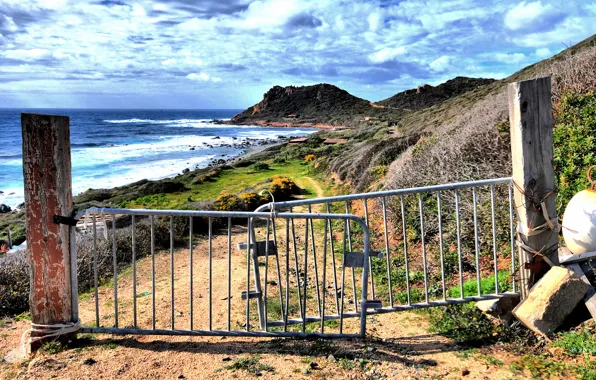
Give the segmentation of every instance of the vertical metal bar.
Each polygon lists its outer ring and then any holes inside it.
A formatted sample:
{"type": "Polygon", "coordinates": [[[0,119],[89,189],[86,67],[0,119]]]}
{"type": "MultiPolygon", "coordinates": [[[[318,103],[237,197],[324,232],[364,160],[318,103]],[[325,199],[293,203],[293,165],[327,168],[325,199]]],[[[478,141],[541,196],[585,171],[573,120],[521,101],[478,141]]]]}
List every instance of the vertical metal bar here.
{"type": "Polygon", "coordinates": [[[152,214],[150,217],[151,243],[151,262],[152,290],[152,329],[155,330],[156,326],[156,314],[155,291],[155,287],[156,289],[155,282],[155,232],[154,217],[152,214]]]}
{"type": "MultiPolygon", "coordinates": [[[[358,312],[358,307],[356,286],[355,273],[353,266],[351,269],[352,284],[353,298],[353,300],[355,312],[358,312]]],[[[348,248],[350,252],[352,252],[352,248],[351,225],[351,221],[348,220],[347,223],[348,244],[348,248]]],[[[345,202],[346,214],[350,214],[349,207],[349,202],[347,201],[345,202]]],[[[343,287],[342,290],[343,292],[343,287]]]]}
{"type": "Polygon", "coordinates": [[[96,216],[94,213],[93,218],[93,256],[94,278],[94,286],[95,308],[95,326],[99,328],[100,327],[99,320],[99,307],[98,288],[98,284],[97,249],[97,237],[96,220],[96,216]]]}
{"type": "MultiPolygon", "coordinates": [[[[318,268],[316,252],[316,246],[314,230],[314,224],[312,219],[309,219],[311,236],[311,243],[313,255],[313,260],[315,279],[315,285],[317,296],[317,303],[318,315],[321,316],[321,299],[319,283],[318,268]]],[[[311,205],[308,205],[308,213],[312,213],[311,205]]]]}
{"type": "Polygon", "coordinates": [[[175,328],[175,320],[174,322],[175,314],[175,310],[174,275],[174,260],[173,227],[173,216],[170,216],[169,228],[170,236],[170,263],[171,285],[171,329],[174,330],[175,328]]]}
{"type": "MultiPolygon", "coordinates": [[[[366,197],[363,201],[364,205],[365,217],[365,222],[368,229],[369,227],[369,220],[368,203],[366,197]]],[[[374,278],[374,273],[371,271],[369,271],[370,276],[370,280],[372,297],[374,299],[376,299],[375,293],[374,278]]],[[[372,259],[369,255],[368,262],[369,260],[369,267],[372,267],[372,259]]]]}
{"type": "Polygon", "coordinates": [[[117,283],[118,281],[117,258],[116,230],[116,218],[115,214],[112,214],[112,230],[113,234],[112,237],[113,263],[113,267],[114,297],[114,319],[115,323],[113,327],[118,328],[118,287],[117,283]]]}
{"type": "Polygon", "coordinates": [[[390,304],[392,308],[394,306],[393,291],[392,287],[391,266],[389,246],[388,232],[387,217],[386,202],[386,198],[382,196],[382,205],[384,228],[385,245],[386,253],[386,259],[388,282],[390,304]]]}
{"type": "Polygon", "coordinates": [[[459,194],[458,189],[455,189],[455,201],[456,221],[457,243],[458,254],[459,268],[460,292],[460,299],[465,297],[464,291],[463,278],[463,262],[461,242],[461,228],[460,221],[459,198],[459,194]]]}
{"type": "Polygon", "coordinates": [[[248,245],[247,243],[246,262],[247,269],[246,286],[246,327],[246,331],[250,331],[250,296],[250,268],[251,262],[250,258],[251,230],[252,219],[248,217],[247,228],[247,239],[248,245]]]}
{"type": "Polygon", "coordinates": [[[403,233],[404,254],[405,262],[406,279],[407,295],[407,301],[408,305],[411,305],[411,291],[410,287],[409,266],[409,261],[407,245],[407,229],[405,209],[404,199],[403,195],[400,195],[400,202],[402,219],[403,233]]]}
{"type": "Polygon", "coordinates": [[[477,279],[477,292],[480,297],[482,292],[481,287],[481,276],[480,272],[479,249],[478,225],[477,208],[477,197],[476,186],[472,187],[473,197],[473,210],[474,224],[475,246],[475,259],[477,279]]]}
{"type": "Polygon", "coordinates": [[[192,215],[189,219],[189,256],[190,264],[189,275],[190,293],[189,297],[190,315],[189,314],[190,322],[190,330],[193,330],[194,315],[193,298],[194,300],[193,291],[193,284],[194,280],[193,271],[194,264],[193,255],[193,219],[192,215]]]}
{"type": "MultiPolygon", "coordinates": [[[[339,306],[338,294],[337,277],[336,260],[334,248],[334,239],[332,227],[332,221],[333,220],[329,219],[325,222],[329,224],[330,246],[332,260],[334,285],[334,296],[336,308],[336,312],[339,314],[340,313],[339,306]]],[[[330,205],[328,202],[326,205],[327,213],[331,213],[330,209],[330,205]]]]}
{"type": "Polygon", "coordinates": [[[437,198],[438,220],[439,238],[440,252],[441,266],[442,282],[442,286],[443,300],[446,301],[446,292],[445,271],[445,267],[444,269],[445,264],[444,253],[443,239],[442,220],[442,208],[441,195],[440,191],[437,191],[437,198]]]}
{"type": "Polygon", "coordinates": [[[497,245],[496,229],[495,210],[495,198],[494,185],[490,185],[491,197],[491,215],[492,223],[493,245],[494,271],[495,277],[495,294],[499,294],[499,287],[498,268],[497,245]]]}
{"type": "Polygon", "coordinates": [[[209,331],[213,330],[212,329],[212,287],[213,289],[212,282],[212,275],[213,271],[212,262],[213,262],[212,257],[212,219],[210,216],[208,219],[208,248],[209,270],[209,296],[208,294],[209,310],[208,316],[209,322],[209,331]]]}
{"type": "Polygon", "coordinates": [[[343,246],[342,263],[342,274],[341,291],[340,314],[339,312],[340,318],[340,322],[339,333],[342,334],[343,332],[343,317],[344,307],[345,285],[345,265],[346,243],[346,236],[348,228],[347,227],[347,221],[345,218],[344,221],[343,246]]]}
{"type": "Polygon", "coordinates": [[[259,325],[261,329],[265,329],[265,327],[263,297],[261,282],[260,270],[257,249],[257,240],[255,230],[255,224],[251,223],[250,235],[249,244],[249,251],[252,243],[252,260],[255,291],[257,295],[256,302],[257,300],[257,306],[259,325]]]}
{"type": "Polygon", "coordinates": [[[272,224],[273,238],[274,244],[276,248],[276,252],[275,257],[276,261],[277,279],[279,291],[280,308],[282,319],[284,319],[285,312],[284,311],[283,293],[283,289],[281,277],[281,270],[279,256],[280,251],[278,247],[277,234],[276,227],[275,218],[272,218],[272,224]]]}
{"type": "Polygon", "coordinates": [[[328,230],[327,221],[325,220],[324,228],[323,249],[323,260],[322,265],[323,263],[322,284],[322,293],[321,316],[321,333],[324,334],[325,316],[325,308],[326,288],[327,290],[326,283],[326,277],[327,255],[327,234],[328,230]]]}
{"type": "Polygon", "coordinates": [[[307,299],[307,292],[308,270],[308,247],[309,225],[309,220],[305,218],[305,237],[304,260],[304,281],[303,288],[304,286],[303,295],[304,295],[303,300],[303,304],[304,316],[302,319],[302,332],[304,333],[306,330],[306,321],[307,299]]]}
{"type": "MultiPolygon", "coordinates": [[[[300,310],[300,314],[301,318],[305,318],[305,312],[302,307],[302,297],[300,283],[299,262],[298,264],[297,247],[295,229],[294,219],[292,217],[290,220],[292,232],[293,249],[295,266],[295,273],[297,286],[298,300],[300,310]]],[[[290,208],[290,213],[292,212],[292,208],[290,208]]]]}
{"type": "Polygon", "coordinates": [[[269,251],[270,229],[270,219],[268,218],[266,222],[266,227],[265,262],[264,285],[264,297],[263,295],[264,303],[264,323],[265,331],[268,331],[267,320],[267,301],[268,279],[268,273],[269,251]]]}
{"type": "Polygon", "coordinates": [[[228,235],[227,233],[228,239],[228,284],[227,307],[227,328],[229,332],[231,329],[231,263],[232,265],[231,258],[232,245],[231,230],[231,221],[232,223],[231,217],[228,217],[228,235]]]}
{"type": "Polygon", "coordinates": [[[285,293],[285,303],[284,326],[284,332],[288,331],[287,330],[287,326],[289,309],[289,289],[290,285],[289,280],[290,273],[289,272],[289,246],[290,242],[289,233],[289,228],[290,222],[286,218],[285,241],[286,239],[285,262],[285,278],[286,282],[285,293]]]}
{"type": "Polygon", "coordinates": [[[78,268],[77,261],[76,238],[76,226],[70,226],[68,231],[70,238],[69,247],[68,252],[71,265],[70,266],[70,271],[71,303],[71,317],[73,321],[79,321],[78,286],[78,268]]]}
{"type": "Polygon", "coordinates": [[[137,327],[137,299],[136,284],[137,282],[136,273],[136,226],[135,215],[131,215],[131,220],[132,245],[132,259],[133,281],[132,287],[133,297],[133,325],[136,330],[137,327]]]}
{"type": "Polygon", "coordinates": [[[362,293],[361,304],[360,327],[360,337],[364,339],[366,336],[367,308],[366,305],[368,297],[368,291],[367,287],[368,283],[367,279],[369,276],[369,272],[370,268],[367,264],[370,262],[366,259],[370,257],[370,237],[369,230],[368,226],[363,226],[364,234],[364,266],[362,276],[362,293]]]}
{"type": "Polygon", "coordinates": [[[423,194],[419,192],[419,207],[420,213],[421,233],[422,255],[423,260],[424,272],[424,278],[425,298],[425,302],[428,303],[429,301],[428,278],[428,273],[426,253],[425,238],[425,227],[424,223],[425,219],[424,217],[423,200],[423,194]]]}
{"type": "Polygon", "coordinates": [[[515,263],[515,240],[514,229],[513,206],[513,191],[512,183],[508,184],[509,205],[510,227],[510,246],[511,254],[512,288],[513,292],[516,292],[516,285],[515,276],[516,272],[515,263]]]}

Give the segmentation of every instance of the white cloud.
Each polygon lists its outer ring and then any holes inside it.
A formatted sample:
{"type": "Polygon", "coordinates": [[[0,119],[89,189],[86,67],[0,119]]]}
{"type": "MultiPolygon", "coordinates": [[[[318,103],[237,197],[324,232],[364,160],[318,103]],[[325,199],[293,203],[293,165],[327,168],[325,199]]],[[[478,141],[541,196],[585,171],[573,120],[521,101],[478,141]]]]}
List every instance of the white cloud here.
{"type": "Polygon", "coordinates": [[[376,52],[371,54],[368,56],[369,60],[373,63],[382,63],[394,60],[398,57],[406,54],[407,50],[404,46],[393,48],[384,48],[376,52]]]}
{"type": "Polygon", "coordinates": [[[517,30],[526,28],[542,18],[547,14],[553,12],[554,8],[549,4],[543,6],[541,1],[529,2],[523,1],[508,11],[504,21],[507,28],[511,30],[517,30]]]}
{"type": "Polygon", "coordinates": [[[448,56],[444,55],[430,63],[429,66],[433,71],[440,72],[446,71],[450,66],[452,61],[452,58],[448,56]]]}
{"type": "Polygon", "coordinates": [[[206,82],[210,81],[215,83],[220,82],[223,80],[219,77],[213,77],[208,74],[204,72],[199,72],[201,73],[191,73],[186,76],[189,79],[195,81],[199,81],[206,82]]]}
{"type": "Polygon", "coordinates": [[[528,58],[522,53],[514,53],[510,54],[506,53],[497,53],[492,56],[495,61],[505,63],[513,64],[517,64],[525,61],[528,58]]]}
{"type": "Polygon", "coordinates": [[[535,50],[535,56],[536,56],[543,59],[546,58],[550,57],[554,54],[553,53],[549,48],[540,48],[535,50]]]}
{"type": "Polygon", "coordinates": [[[45,49],[40,49],[36,48],[34,49],[23,49],[7,50],[3,52],[0,52],[0,55],[6,58],[27,61],[33,61],[41,59],[46,57],[49,55],[49,51],[45,49]]]}
{"type": "Polygon", "coordinates": [[[176,59],[172,58],[161,61],[161,63],[162,65],[167,66],[173,65],[177,62],[176,59]]]}

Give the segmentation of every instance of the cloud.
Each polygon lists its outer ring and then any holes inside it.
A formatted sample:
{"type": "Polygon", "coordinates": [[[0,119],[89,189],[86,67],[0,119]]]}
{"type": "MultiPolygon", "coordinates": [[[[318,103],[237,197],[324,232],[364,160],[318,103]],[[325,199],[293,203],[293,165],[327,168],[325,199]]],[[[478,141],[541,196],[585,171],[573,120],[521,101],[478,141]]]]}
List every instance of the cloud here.
{"type": "Polygon", "coordinates": [[[451,65],[452,59],[453,58],[445,55],[436,59],[429,64],[429,67],[434,71],[439,72],[443,72],[447,70],[451,65]]]}
{"type": "Polygon", "coordinates": [[[550,4],[543,5],[541,1],[529,2],[523,1],[512,8],[506,13],[504,21],[506,28],[515,31],[530,30],[535,31],[545,29],[552,29],[556,24],[564,19],[565,15],[562,11],[558,10],[550,4]]]}
{"type": "Polygon", "coordinates": [[[511,53],[513,54],[505,53],[497,53],[492,56],[494,61],[505,63],[512,63],[514,64],[521,63],[527,60],[527,58],[525,54],[521,53],[511,53]]]}
{"type": "Polygon", "coordinates": [[[263,92],[273,85],[295,85],[330,82],[368,99],[386,98],[397,92],[426,83],[436,83],[457,75],[478,76],[506,76],[533,62],[596,33],[596,8],[589,2],[566,2],[564,9],[560,0],[413,0],[395,1],[375,0],[92,0],[0,0],[0,80],[3,84],[2,94],[12,94],[14,99],[28,99],[27,104],[50,97],[64,107],[77,106],[75,93],[95,94],[98,104],[87,103],[83,106],[115,104],[127,93],[127,106],[139,107],[163,103],[147,99],[162,99],[165,92],[176,107],[195,107],[198,101],[218,107],[243,108],[260,100],[263,92]],[[35,88],[39,96],[30,97],[31,88],[35,88]],[[198,94],[197,83],[202,85],[198,94]]]}
{"type": "Polygon", "coordinates": [[[219,77],[213,77],[208,74],[204,72],[199,72],[201,73],[191,73],[185,76],[189,79],[195,81],[210,82],[208,81],[215,82],[220,82],[223,80],[219,77]]]}
{"type": "Polygon", "coordinates": [[[44,49],[35,48],[33,49],[23,49],[7,50],[0,53],[2,57],[10,59],[26,61],[35,61],[47,57],[51,54],[48,50],[44,49]]]}
{"type": "Polygon", "coordinates": [[[297,28],[295,27],[302,28],[300,27],[307,28],[316,28],[322,25],[322,21],[317,18],[311,14],[307,13],[301,13],[291,17],[287,22],[285,26],[288,28],[297,28]]]}
{"type": "Polygon", "coordinates": [[[406,54],[407,49],[402,46],[394,48],[384,48],[374,53],[368,55],[368,59],[373,63],[382,63],[394,60],[398,57],[406,54]]]}

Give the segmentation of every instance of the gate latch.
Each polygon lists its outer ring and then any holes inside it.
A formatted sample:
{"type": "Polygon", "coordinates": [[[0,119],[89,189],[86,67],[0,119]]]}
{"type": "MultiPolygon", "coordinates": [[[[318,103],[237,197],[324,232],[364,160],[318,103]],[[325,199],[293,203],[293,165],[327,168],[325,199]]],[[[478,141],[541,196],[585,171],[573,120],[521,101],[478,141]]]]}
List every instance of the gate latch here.
{"type": "Polygon", "coordinates": [[[78,221],[75,219],[71,217],[67,217],[58,215],[54,215],[53,218],[53,222],[54,224],[65,225],[74,227],[76,226],[78,221]]]}
{"type": "Polygon", "coordinates": [[[367,309],[381,309],[382,307],[382,302],[379,300],[367,300],[364,306],[367,309]]]}

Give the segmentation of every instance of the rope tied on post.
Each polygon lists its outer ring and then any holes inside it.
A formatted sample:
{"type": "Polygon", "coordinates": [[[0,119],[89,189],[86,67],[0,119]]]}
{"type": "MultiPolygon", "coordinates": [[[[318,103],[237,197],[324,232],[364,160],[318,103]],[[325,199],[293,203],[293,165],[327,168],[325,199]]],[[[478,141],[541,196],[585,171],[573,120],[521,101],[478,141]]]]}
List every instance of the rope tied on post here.
{"type": "Polygon", "coordinates": [[[21,339],[21,346],[25,353],[29,353],[28,349],[32,343],[50,338],[55,338],[64,335],[74,333],[80,330],[82,327],[80,320],[75,322],[58,323],[54,324],[41,324],[31,323],[31,328],[24,332],[21,339]],[[31,336],[34,332],[35,336],[31,336]],[[27,339],[27,334],[30,337],[27,339]]]}

